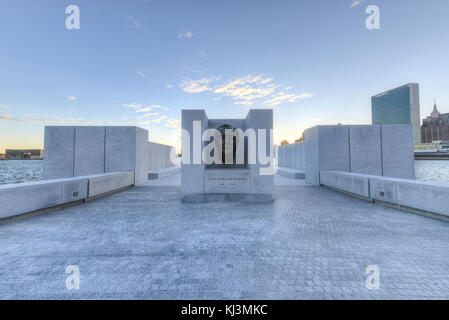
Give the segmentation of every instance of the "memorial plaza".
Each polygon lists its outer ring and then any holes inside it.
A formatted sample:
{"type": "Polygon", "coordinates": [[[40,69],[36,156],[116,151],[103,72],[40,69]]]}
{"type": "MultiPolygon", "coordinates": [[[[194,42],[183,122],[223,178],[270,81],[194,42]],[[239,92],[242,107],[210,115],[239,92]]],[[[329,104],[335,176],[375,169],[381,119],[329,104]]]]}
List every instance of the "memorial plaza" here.
{"type": "Polygon", "coordinates": [[[180,201],[181,174],[175,174],[74,206],[53,209],[34,215],[13,217],[2,222],[0,228],[0,299],[449,299],[449,226],[448,222],[379,205],[322,187],[308,184],[303,180],[286,178],[277,174],[274,178],[274,201],[267,203],[252,203],[225,201],[186,203],[180,201]],[[66,288],[66,268],[70,265],[78,266],[80,273],[80,289],[71,291],[66,288]],[[365,269],[370,265],[378,266],[380,273],[379,289],[367,289],[365,269]]]}

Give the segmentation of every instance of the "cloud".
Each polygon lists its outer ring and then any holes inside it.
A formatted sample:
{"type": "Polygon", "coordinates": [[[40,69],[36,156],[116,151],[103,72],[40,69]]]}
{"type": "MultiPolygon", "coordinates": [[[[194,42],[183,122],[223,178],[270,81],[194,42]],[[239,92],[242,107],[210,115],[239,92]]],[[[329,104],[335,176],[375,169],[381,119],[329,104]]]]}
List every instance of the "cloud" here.
{"type": "Polygon", "coordinates": [[[124,18],[126,23],[126,27],[131,27],[135,29],[138,29],[148,31],[151,29],[139,21],[136,17],[130,15],[126,15],[124,18]]]}
{"type": "Polygon", "coordinates": [[[67,99],[71,101],[79,100],[78,99],[78,97],[72,96],[68,96],[67,99]]]}
{"type": "Polygon", "coordinates": [[[348,7],[355,7],[359,5],[366,0],[353,0],[353,3],[348,7]]]}
{"type": "Polygon", "coordinates": [[[138,109],[142,107],[142,105],[141,104],[133,103],[131,104],[123,104],[120,106],[129,108],[134,109],[138,109]]]}
{"type": "Polygon", "coordinates": [[[37,124],[41,123],[45,124],[64,125],[70,124],[71,125],[79,125],[83,124],[86,125],[90,123],[85,122],[83,118],[58,119],[48,117],[36,114],[27,114],[23,117],[16,117],[9,115],[0,115],[0,120],[27,123],[37,124]]]}
{"type": "Polygon", "coordinates": [[[212,91],[213,89],[209,87],[209,84],[217,80],[215,79],[217,78],[201,78],[203,79],[195,80],[189,79],[183,80],[180,86],[185,92],[194,93],[199,93],[208,91],[212,91]]]}
{"type": "Polygon", "coordinates": [[[269,105],[272,106],[276,106],[282,103],[291,103],[301,99],[308,99],[313,97],[313,94],[307,93],[302,94],[298,95],[294,94],[287,94],[283,92],[279,92],[278,94],[271,96],[273,97],[269,100],[264,101],[264,103],[269,105]]]}
{"type": "Polygon", "coordinates": [[[8,109],[8,106],[0,105],[0,109],[8,109]]]}
{"type": "Polygon", "coordinates": [[[177,37],[179,38],[177,39],[191,39],[193,37],[193,33],[190,31],[184,31],[179,33],[178,33],[177,37]]]}
{"type": "Polygon", "coordinates": [[[141,116],[136,117],[139,118],[145,118],[150,117],[157,116],[160,114],[158,113],[150,113],[152,112],[144,114],[141,116]]]}
{"type": "Polygon", "coordinates": [[[167,119],[165,122],[165,126],[171,128],[175,129],[179,129],[180,127],[180,120],[178,119],[167,119]]]}
{"type": "Polygon", "coordinates": [[[307,99],[313,97],[313,94],[309,93],[296,94],[283,92],[289,90],[294,86],[282,86],[284,91],[279,92],[281,86],[275,83],[273,78],[264,77],[263,75],[251,75],[251,74],[220,84],[214,84],[222,77],[216,77],[204,78],[197,80],[188,79],[183,81],[179,86],[185,91],[191,93],[213,92],[217,96],[212,99],[217,102],[223,97],[230,97],[236,105],[252,106],[255,102],[260,102],[264,99],[263,103],[271,106],[275,106],[284,103],[290,103],[302,99],[307,99]]]}
{"type": "Polygon", "coordinates": [[[151,120],[151,122],[156,123],[160,123],[168,117],[164,115],[156,119],[151,120]]]}
{"type": "Polygon", "coordinates": [[[251,105],[253,100],[254,100],[268,96],[272,94],[279,85],[272,83],[273,79],[269,78],[265,79],[261,76],[248,75],[243,77],[242,77],[224,84],[215,89],[214,92],[216,94],[221,94],[225,96],[228,96],[235,100],[235,104],[251,105]]]}
{"type": "Polygon", "coordinates": [[[165,83],[165,87],[168,88],[173,88],[173,85],[169,83],[165,83]]]}
{"type": "Polygon", "coordinates": [[[21,118],[14,117],[10,115],[0,115],[0,120],[9,121],[17,122],[28,123],[37,123],[31,119],[21,118]]]}
{"type": "Polygon", "coordinates": [[[233,104],[236,104],[251,106],[253,103],[253,101],[238,101],[233,104]]]}
{"type": "Polygon", "coordinates": [[[150,105],[149,107],[141,108],[136,110],[137,113],[148,112],[152,110],[153,109],[150,105]]]}
{"type": "Polygon", "coordinates": [[[201,50],[200,49],[199,54],[204,60],[208,60],[208,58],[205,52],[206,51],[201,50]]]}
{"type": "Polygon", "coordinates": [[[144,112],[148,112],[154,109],[162,109],[162,106],[158,105],[151,105],[153,106],[144,107],[146,108],[141,108],[136,110],[137,113],[144,112]]]}
{"type": "Polygon", "coordinates": [[[136,70],[136,74],[142,78],[145,79],[148,77],[149,73],[150,72],[145,71],[147,70],[141,69],[137,71],[136,70]]]}

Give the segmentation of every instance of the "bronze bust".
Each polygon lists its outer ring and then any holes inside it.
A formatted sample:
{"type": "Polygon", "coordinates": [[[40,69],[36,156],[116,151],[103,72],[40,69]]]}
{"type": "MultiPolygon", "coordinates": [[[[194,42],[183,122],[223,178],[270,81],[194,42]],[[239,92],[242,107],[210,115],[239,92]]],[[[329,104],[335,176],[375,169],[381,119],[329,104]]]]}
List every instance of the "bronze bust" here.
{"type": "MultiPolygon", "coordinates": [[[[238,141],[237,137],[231,134],[236,128],[228,124],[224,124],[217,128],[217,129],[221,136],[221,146],[216,145],[217,148],[221,148],[222,154],[222,164],[235,164],[236,162],[236,150],[238,141]],[[226,142],[226,135],[230,136],[226,142]],[[232,129],[231,133],[227,133],[226,130],[231,131],[232,129]],[[229,138],[232,137],[232,139],[229,138]],[[232,159],[232,163],[231,162],[232,159]]],[[[218,142],[218,138],[216,141],[218,142]]]]}

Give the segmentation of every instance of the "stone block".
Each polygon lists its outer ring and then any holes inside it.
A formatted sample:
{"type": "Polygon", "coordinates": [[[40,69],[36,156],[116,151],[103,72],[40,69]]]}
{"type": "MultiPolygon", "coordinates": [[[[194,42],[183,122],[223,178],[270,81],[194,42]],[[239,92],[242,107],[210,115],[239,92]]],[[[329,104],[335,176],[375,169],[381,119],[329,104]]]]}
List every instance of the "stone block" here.
{"type": "Polygon", "coordinates": [[[154,170],[150,170],[148,173],[148,179],[150,180],[154,179],[158,179],[172,175],[180,173],[181,169],[180,167],[169,167],[167,168],[158,169],[154,170]]]}
{"type": "Polygon", "coordinates": [[[127,172],[119,172],[95,175],[89,177],[89,191],[88,198],[94,197],[117,190],[130,186],[134,185],[134,177],[135,179],[134,171],[127,172]]]}
{"type": "Polygon", "coordinates": [[[136,127],[126,126],[113,126],[111,127],[106,127],[105,161],[105,172],[108,173],[110,172],[127,171],[135,170],[136,160],[136,127]]]}
{"type": "Polygon", "coordinates": [[[382,159],[381,148],[380,125],[368,125],[364,126],[349,126],[350,138],[350,148],[351,172],[358,173],[382,176],[382,159]]]}
{"type": "Polygon", "coordinates": [[[104,173],[105,171],[105,127],[95,126],[77,126],[75,129],[75,143],[74,176],[80,176],[104,173]]]}
{"type": "Polygon", "coordinates": [[[382,150],[382,154],[383,176],[390,177],[408,179],[415,179],[414,162],[414,156],[413,129],[412,125],[382,125],[381,128],[382,150]]]}
{"type": "Polygon", "coordinates": [[[304,170],[300,170],[288,168],[278,167],[277,170],[277,174],[293,179],[305,179],[305,172],[304,170]]]}
{"type": "Polygon", "coordinates": [[[43,178],[47,179],[64,178],[73,177],[74,173],[74,157],[75,135],[75,127],[71,126],[45,126],[44,150],[43,171],[43,178]]]}
{"type": "Polygon", "coordinates": [[[398,179],[382,177],[369,177],[370,189],[370,198],[394,204],[397,204],[397,183],[398,179]]]}
{"type": "Polygon", "coordinates": [[[136,151],[135,174],[134,184],[139,185],[144,183],[148,181],[149,159],[148,131],[140,128],[136,127],[136,151]]]}
{"type": "Polygon", "coordinates": [[[183,148],[183,161],[181,171],[181,192],[185,195],[199,193],[204,193],[205,188],[204,185],[204,175],[205,165],[202,163],[194,163],[198,160],[201,162],[201,150],[205,143],[199,143],[198,138],[194,136],[194,121],[201,121],[201,134],[208,128],[208,119],[204,110],[182,110],[182,128],[186,130],[189,133],[189,137],[183,137],[183,139],[190,139],[182,142],[183,148]],[[199,148],[199,154],[195,154],[196,158],[194,160],[194,151],[199,148]]]}
{"type": "Polygon", "coordinates": [[[449,207],[448,203],[449,195],[449,184],[436,183],[413,180],[399,180],[396,182],[397,186],[397,202],[399,205],[422,210],[447,216],[449,216],[449,207]]]}
{"type": "Polygon", "coordinates": [[[80,200],[87,199],[88,195],[88,182],[89,182],[88,178],[83,178],[79,178],[65,179],[61,182],[62,187],[61,198],[61,203],[66,203],[80,200]]]}
{"type": "Polygon", "coordinates": [[[46,181],[44,180],[37,182],[31,182],[16,184],[9,184],[0,186],[0,202],[2,205],[0,212],[0,218],[5,218],[49,207],[55,206],[61,203],[61,182],[58,180],[50,180],[46,181]]]}
{"type": "Polygon", "coordinates": [[[319,157],[319,170],[335,170],[349,172],[350,170],[349,145],[349,127],[338,125],[336,126],[319,126],[318,129],[319,157]]]}
{"type": "Polygon", "coordinates": [[[369,188],[369,176],[362,174],[356,174],[347,172],[329,171],[320,171],[320,183],[325,186],[350,193],[368,198],[370,197],[369,188]]]}
{"type": "Polygon", "coordinates": [[[305,150],[305,167],[306,181],[314,185],[319,185],[319,161],[318,138],[318,126],[307,129],[305,132],[305,140],[304,144],[305,150]]]}

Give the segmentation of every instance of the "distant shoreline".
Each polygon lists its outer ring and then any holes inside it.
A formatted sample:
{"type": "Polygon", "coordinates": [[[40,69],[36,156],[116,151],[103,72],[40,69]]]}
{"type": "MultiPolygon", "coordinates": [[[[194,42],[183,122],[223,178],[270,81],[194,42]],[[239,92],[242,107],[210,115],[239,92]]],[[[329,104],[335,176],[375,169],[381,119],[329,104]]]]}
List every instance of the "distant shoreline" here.
{"type": "Polygon", "coordinates": [[[43,160],[43,158],[39,158],[37,159],[0,159],[0,161],[25,161],[23,160],[30,161],[39,161],[43,160]]]}

